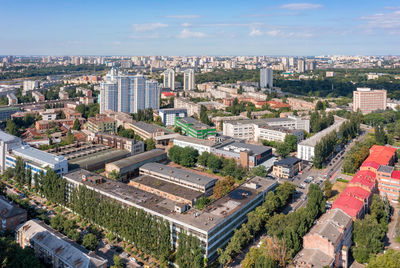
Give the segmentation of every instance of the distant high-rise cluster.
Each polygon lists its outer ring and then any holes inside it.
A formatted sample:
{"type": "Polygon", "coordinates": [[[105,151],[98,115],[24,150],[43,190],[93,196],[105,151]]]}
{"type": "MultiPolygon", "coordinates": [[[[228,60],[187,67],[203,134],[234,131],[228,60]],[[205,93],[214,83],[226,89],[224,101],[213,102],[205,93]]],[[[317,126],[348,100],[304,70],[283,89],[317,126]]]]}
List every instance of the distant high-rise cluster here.
{"type": "Polygon", "coordinates": [[[195,77],[194,70],[192,69],[188,69],[184,71],[184,90],[187,91],[194,90],[195,88],[195,77]]]}
{"type": "Polygon", "coordinates": [[[272,88],[273,86],[273,70],[270,68],[264,68],[260,70],[260,87],[263,88],[272,88]]]}
{"type": "Polygon", "coordinates": [[[106,76],[106,81],[100,84],[100,113],[109,110],[127,113],[136,113],[140,110],[143,110],[148,108],[157,109],[159,108],[160,93],[157,81],[152,80],[148,80],[142,75],[127,75],[119,73],[117,68],[112,68],[106,76]]]}
{"type": "Polygon", "coordinates": [[[168,70],[164,71],[163,76],[164,76],[163,85],[164,88],[170,88],[172,91],[175,90],[175,71],[171,69],[166,69],[168,70]]]}

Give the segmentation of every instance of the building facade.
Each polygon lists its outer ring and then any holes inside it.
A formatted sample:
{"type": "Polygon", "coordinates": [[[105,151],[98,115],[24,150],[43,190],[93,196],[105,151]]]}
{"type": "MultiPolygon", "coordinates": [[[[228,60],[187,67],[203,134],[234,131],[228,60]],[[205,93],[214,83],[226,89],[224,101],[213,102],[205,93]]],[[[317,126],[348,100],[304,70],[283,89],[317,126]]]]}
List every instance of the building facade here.
{"type": "Polygon", "coordinates": [[[196,120],[190,117],[185,117],[181,118],[176,118],[175,121],[175,127],[180,127],[185,135],[190,136],[195,138],[204,139],[208,137],[209,136],[215,136],[216,134],[216,129],[215,127],[211,127],[196,120]]]}
{"type": "Polygon", "coordinates": [[[158,112],[159,116],[160,116],[162,121],[165,126],[171,126],[175,125],[175,118],[177,117],[181,118],[183,117],[187,117],[187,111],[186,109],[176,108],[168,108],[166,109],[160,109],[158,112]]]}
{"type": "Polygon", "coordinates": [[[175,71],[171,69],[168,69],[164,71],[163,76],[163,87],[166,88],[170,88],[173,92],[175,89],[175,71]]]}
{"type": "Polygon", "coordinates": [[[387,106],[387,90],[372,90],[369,88],[357,88],[357,91],[353,91],[353,111],[357,112],[359,110],[364,114],[370,113],[370,112],[378,110],[385,110],[387,106]]]}
{"type": "Polygon", "coordinates": [[[17,227],[17,226],[26,221],[27,217],[27,213],[25,209],[20,208],[15,204],[6,200],[1,196],[0,197],[0,232],[9,231],[13,232],[17,227]]]}
{"type": "Polygon", "coordinates": [[[94,117],[88,118],[87,125],[87,129],[92,132],[95,133],[108,133],[106,134],[116,133],[117,130],[116,125],[116,121],[112,118],[102,114],[98,114],[94,117]]]}
{"type": "Polygon", "coordinates": [[[264,68],[260,69],[260,87],[263,88],[272,88],[273,86],[273,72],[272,68],[264,68]]]}
{"type": "Polygon", "coordinates": [[[184,91],[190,91],[195,89],[195,74],[193,69],[188,69],[184,71],[184,91]]]}
{"type": "Polygon", "coordinates": [[[272,174],[277,177],[282,178],[288,179],[292,178],[298,174],[298,172],[302,170],[302,161],[299,159],[295,157],[289,157],[278,161],[274,163],[273,170],[272,174]]]}

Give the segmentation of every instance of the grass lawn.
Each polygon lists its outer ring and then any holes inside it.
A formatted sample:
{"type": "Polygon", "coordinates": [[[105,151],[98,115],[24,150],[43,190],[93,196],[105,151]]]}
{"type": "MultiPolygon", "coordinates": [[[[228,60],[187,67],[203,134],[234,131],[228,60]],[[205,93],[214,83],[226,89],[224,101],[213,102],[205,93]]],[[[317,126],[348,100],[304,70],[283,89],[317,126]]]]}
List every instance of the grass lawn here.
{"type": "Polygon", "coordinates": [[[337,182],[333,185],[332,190],[332,196],[327,200],[330,202],[331,202],[335,201],[339,194],[346,188],[347,184],[348,183],[342,182],[337,182]]]}

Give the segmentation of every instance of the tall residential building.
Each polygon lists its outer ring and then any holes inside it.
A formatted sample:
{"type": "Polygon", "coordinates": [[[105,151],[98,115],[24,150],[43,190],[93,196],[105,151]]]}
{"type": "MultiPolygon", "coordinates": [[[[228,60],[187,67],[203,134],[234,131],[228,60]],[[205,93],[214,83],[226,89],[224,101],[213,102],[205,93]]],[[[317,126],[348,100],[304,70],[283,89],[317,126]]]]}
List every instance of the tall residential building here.
{"type": "Polygon", "coordinates": [[[192,69],[188,69],[184,71],[184,90],[187,91],[194,90],[195,88],[195,77],[194,70],[192,69]]]}
{"type": "Polygon", "coordinates": [[[372,90],[369,88],[357,88],[357,91],[353,91],[353,111],[357,111],[358,109],[364,114],[366,114],[376,110],[385,110],[387,105],[387,90],[372,90]]]}
{"type": "Polygon", "coordinates": [[[168,70],[164,71],[163,76],[164,76],[163,85],[164,88],[170,88],[171,90],[175,90],[175,74],[174,70],[170,69],[166,69],[168,70]]]}
{"type": "Polygon", "coordinates": [[[144,75],[126,75],[118,72],[118,69],[112,68],[106,76],[106,81],[100,84],[100,113],[103,113],[107,110],[109,110],[127,113],[136,113],[140,110],[148,108],[159,109],[159,102],[160,94],[157,82],[153,80],[147,81],[144,75]]]}
{"type": "Polygon", "coordinates": [[[263,88],[267,88],[265,87],[272,88],[273,86],[273,72],[272,68],[262,68],[264,69],[260,69],[260,87],[263,88]]]}
{"type": "Polygon", "coordinates": [[[119,111],[118,110],[118,83],[116,82],[108,81],[100,84],[100,113],[102,113],[107,110],[119,111]]]}
{"type": "Polygon", "coordinates": [[[297,71],[300,73],[304,73],[306,69],[305,61],[303,59],[299,59],[297,63],[298,64],[297,71]]]}
{"type": "Polygon", "coordinates": [[[145,104],[145,108],[148,108],[159,109],[160,103],[160,91],[158,86],[158,82],[153,80],[148,80],[146,81],[145,92],[145,97],[146,95],[145,104]]]}

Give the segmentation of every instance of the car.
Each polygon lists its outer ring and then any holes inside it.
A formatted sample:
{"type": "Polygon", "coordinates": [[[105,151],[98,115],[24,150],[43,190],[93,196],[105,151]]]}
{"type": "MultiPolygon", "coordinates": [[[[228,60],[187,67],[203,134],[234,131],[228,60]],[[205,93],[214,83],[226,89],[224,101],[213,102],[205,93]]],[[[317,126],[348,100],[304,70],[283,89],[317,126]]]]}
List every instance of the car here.
{"type": "Polygon", "coordinates": [[[144,266],[144,263],[139,261],[139,262],[136,263],[140,266],[144,266]]]}
{"type": "Polygon", "coordinates": [[[300,186],[302,187],[299,187],[305,189],[306,188],[306,184],[305,183],[301,183],[300,186]]]}
{"type": "Polygon", "coordinates": [[[137,261],[134,257],[130,257],[129,260],[136,263],[137,261]]]}
{"type": "Polygon", "coordinates": [[[305,195],[302,197],[302,201],[303,199],[304,201],[307,199],[307,195],[305,195]]]}
{"type": "Polygon", "coordinates": [[[129,254],[125,252],[121,253],[121,256],[124,258],[128,258],[129,256],[129,254]]]}

